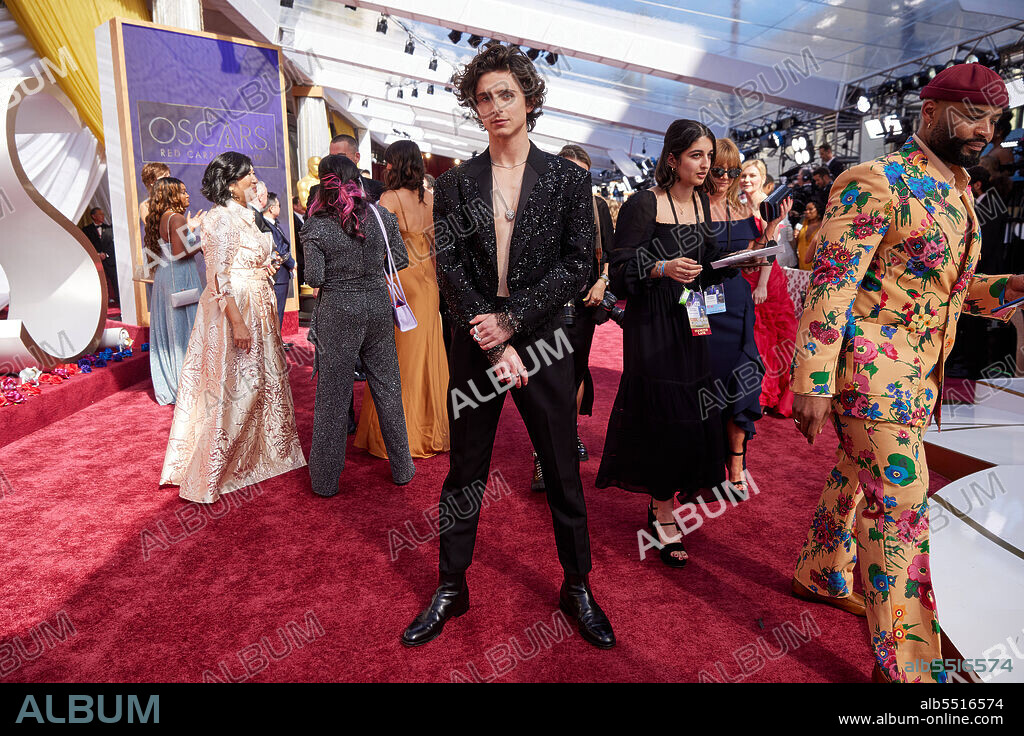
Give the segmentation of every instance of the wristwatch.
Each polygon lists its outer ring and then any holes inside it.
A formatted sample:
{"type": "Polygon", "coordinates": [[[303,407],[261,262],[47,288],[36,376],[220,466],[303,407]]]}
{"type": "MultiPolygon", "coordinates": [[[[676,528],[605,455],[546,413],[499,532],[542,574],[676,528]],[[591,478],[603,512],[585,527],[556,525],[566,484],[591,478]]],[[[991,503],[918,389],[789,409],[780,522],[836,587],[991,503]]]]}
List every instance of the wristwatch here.
{"type": "Polygon", "coordinates": [[[600,280],[604,281],[606,287],[610,284],[610,280],[607,274],[601,274],[600,279],[600,280]]]}

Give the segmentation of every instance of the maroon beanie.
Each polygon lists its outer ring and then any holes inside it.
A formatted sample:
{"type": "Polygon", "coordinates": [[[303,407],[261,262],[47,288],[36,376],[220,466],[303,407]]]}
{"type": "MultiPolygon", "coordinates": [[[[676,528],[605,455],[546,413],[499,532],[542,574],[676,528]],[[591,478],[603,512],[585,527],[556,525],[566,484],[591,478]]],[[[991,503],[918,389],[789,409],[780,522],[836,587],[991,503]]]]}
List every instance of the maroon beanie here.
{"type": "Polygon", "coordinates": [[[986,105],[1006,108],[1009,102],[1007,87],[998,73],[978,63],[962,63],[945,69],[937,74],[920,92],[920,98],[960,102],[969,102],[979,105],[986,105]]]}

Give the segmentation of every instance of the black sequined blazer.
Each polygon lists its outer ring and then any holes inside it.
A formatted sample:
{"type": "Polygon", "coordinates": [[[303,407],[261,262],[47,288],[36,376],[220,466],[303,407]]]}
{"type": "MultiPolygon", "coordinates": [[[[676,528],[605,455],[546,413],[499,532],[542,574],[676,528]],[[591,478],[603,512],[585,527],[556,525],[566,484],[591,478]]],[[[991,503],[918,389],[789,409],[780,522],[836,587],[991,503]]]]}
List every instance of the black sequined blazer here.
{"type": "Polygon", "coordinates": [[[510,296],[500,310],[497,305],[498,272],[496,239],[493,220],[491,159],[488,150],[450,170],[437,179],[434,192],[434,219],[436,258],[439,287],[458,329],[468,329],[470,319],[479,314],[505,312],[515,340],[527,336],[548,324],[585,285],[594,255],[594,215],[590,174],[576,164],[530,145],[509,251],[507,283],[510,296]]]}

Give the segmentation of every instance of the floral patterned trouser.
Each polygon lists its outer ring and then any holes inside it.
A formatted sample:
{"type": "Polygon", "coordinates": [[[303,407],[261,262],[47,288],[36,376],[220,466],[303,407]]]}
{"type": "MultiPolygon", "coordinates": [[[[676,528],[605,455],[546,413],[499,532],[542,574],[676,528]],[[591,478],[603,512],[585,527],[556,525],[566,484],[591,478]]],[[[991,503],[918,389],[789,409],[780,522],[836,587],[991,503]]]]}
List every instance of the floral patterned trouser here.
{"type": "MultiPolygon", "coordinates": [[[[853,548],[854,538],[859,552],[871,646],[878,664],[895,681],[932,681],[932,673],[919,673],[920,665],[909,664],[941,658],[939,627],[930,577],[928,511],[928,470],[922,442],[923,428],[832,415],[840,441],[836,464],[825,486],[797,564],[795,576],[805,587],[820,594],[843,598],[852,592],[853,570],[859,554],[853,548]]],[[[943,672],[934,677],[945,680],[943,672]]]]}

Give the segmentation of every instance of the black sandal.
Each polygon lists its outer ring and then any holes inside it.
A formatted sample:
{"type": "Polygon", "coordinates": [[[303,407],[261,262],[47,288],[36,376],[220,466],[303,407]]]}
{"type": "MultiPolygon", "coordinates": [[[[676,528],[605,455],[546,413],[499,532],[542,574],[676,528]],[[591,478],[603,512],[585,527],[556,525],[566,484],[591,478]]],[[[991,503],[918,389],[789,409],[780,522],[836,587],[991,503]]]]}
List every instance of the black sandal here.
{"type": "Polygon", "coordinates": [[[745,458],[747,442],[748,437],[744,437],[742,452],[738,452],[727,450],[726,453],[729,456],[740,456],[744,458],[743,465],[743,478],[736,481],[729,479],[724,488],[725,493],[729,498],[735,502],[741,502],[749,499],[749,489],[746,477],[746,469],[745,458]]]}
{"type": "Polygon", "coordinates": [[[669,567],[678,568],[684,567],[688,563],[688,554],[682,542],[682,533],[681,529],[676,521],[668,522],[658,522],[652,506],[648,506],[648,527],[652,536],[661,545],[659,552],[662,562],[669,567]],[[678,531],[678,537],[679,541],[663,543],[659,530],[673,525],[678,531]],[[681,559],[672,555],[678,552],[683,552],[687,557],[681,559]]]}

